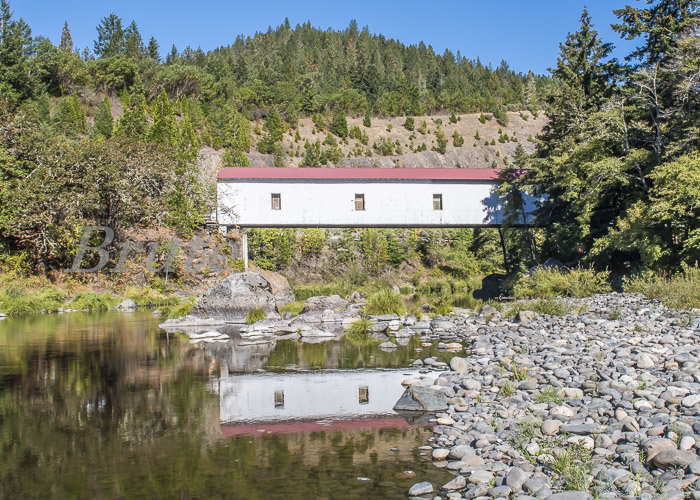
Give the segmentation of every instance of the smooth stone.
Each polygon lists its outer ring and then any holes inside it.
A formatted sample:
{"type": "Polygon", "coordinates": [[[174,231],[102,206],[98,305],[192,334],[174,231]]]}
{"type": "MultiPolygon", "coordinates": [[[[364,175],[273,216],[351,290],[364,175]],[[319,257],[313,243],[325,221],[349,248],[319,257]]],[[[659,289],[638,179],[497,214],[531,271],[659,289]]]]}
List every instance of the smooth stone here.
{"type": "Polygon", "coordinates": [[[692,394],[688,396],[687,396],[682,399],[681,403],[684,407],[689,408],[699,405],[700,405],[700,394],[692,394]]]}
{"type": "Polygon", "coordinates": [[[650,461],[659,453],[666,451],[676,450],[676,443],[669,439],[656,437],[642,443],[642,448],[647,459],[647,461],[650,461]]]}
{"type": "Polygon", "coordinates": [[[698,455],[690,451],[678,450],[666,450],[668,451],[663,451],[655,455],[652,461],[655,466],[663,469],[679,467],[684,469],[694,462],[698,460],[698,455]]]}
{"type": "Polygon", "coordinates": [[[556,435],[558,433],[561,426],[561,422],[557,420],[553,420],[549,419],[551,420],[546,420],[542,423],[541,428],[543,434],[550,436],[556,435]]]}
{"type": "Polygon", "coordinates": [[[459,373],[466,373],[469,369],[469,364],[466,358],[460,357],[453,357],[450,361],[449,365],[450,365],[451,370],[455,371],[459,373]]]}
{"type": "Polygon", "coordinates": [[[468,480],[471,483],[489,483],[493,478],[493,473],[489,471],[483,470],[477,470],[472,472],[468,480]]]}
{"type": "Polygon", "coordinates": [[[679,447],[681,450],[688,451],[692,449],[695,445],[696,444],[696,440],[694,437],[690,436],[684,436],[680,441],[679,447]]]}
{"type": "Polygon", "coordinates": [[[493,488],[488,491],[488,493],[491,497],[496,498],[509,497],[512,491],[508,485],[498,486],[493,488]]]}
{"type": "Polygon", "coordinates": [[[434,490],[432,484],[428,482],[421,482],[415,484],[409,489],[408,494],[410,496],[422,496],[432,494],[434,490]]]}
{"type": "Polygon", "coordinates": [[[590,493],[581,491],[567,491],[553,494],[546,497],[546,500],[592,500],[593,497],[590,493]]]}
{"type": "Polygon", "coordinates": [[[466,479],[462,476],[457,476],[447,483],[442,486],[442,489],[451,491],[465,488],[467,483],[466,479]]]}
{"type": "Polygon", "coordinates": [[[530,475],[519,467],[513,467],[506,476],[505,480],[505,484],[511,488],[515,491],[521,490],[523,485],[528,479],[530,475]]]}
{"type": "Polygon", "coordinates": [[[442,449],[437,449],[433,450],[432,454],[432,458],[435,460],[439,460],[440,461],[444,460],[448,457],[450,453],[450,449],[440,448],[442,449]]]}

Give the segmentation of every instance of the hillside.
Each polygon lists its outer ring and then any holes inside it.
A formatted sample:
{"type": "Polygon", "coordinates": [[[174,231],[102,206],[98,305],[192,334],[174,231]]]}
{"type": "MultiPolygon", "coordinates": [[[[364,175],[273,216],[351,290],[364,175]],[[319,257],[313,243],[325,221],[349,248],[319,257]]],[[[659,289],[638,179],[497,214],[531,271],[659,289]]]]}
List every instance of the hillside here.
{"type": "MultiPolygon", "coordinates": [[[[508,112],[508,126],[499,125],[488,113],[485,123],[479,122],[479,113],[456,115],[458,122],[450,123],[450,114],[437,114],[430,116],[416,116],[413,121],[418,125],[426,121],[427,129],[425,134],[404,128],[405,117],[372,118],[371,127],[364,127],[362,118],[347,117],[348,128],[357,126],[367,137],[366,145],[359,139],[349,137],[347,141],[337,140],[342,157],[339,161],[326,165],[330,167],[475,168],[503,167],[505,158],[510,161],[519,143],[529,155],[535,148],[534,139],[548,121],[542,112],[535,117],[531,112],[508,112]],[[384,139],[400,144],[402,154],[397,154],[383,155],[371,146],[384,139]],[[445,154],[430,150],[437,145],[437,128],[443,131],[447,140],[445,154]],[[453,135],[455,131],[464,138],[464,144],[458,147],[454,145],[453,135]],[[427,151],[412,151],[411,143],[415,149],[422,144],[426,144],[427,151]],[[479,139],[474,139],[478,131],[479,139]]],[[[302,162],[305,142],[324,141],[330,132],[317,130],[311,118],[299,119],[296,129],[290,129],[283,135],[282,146],[287,153],[284,164],[288,167],[299,167],[302,162]],[[295,140],[297,130],[300,134],[295,140]]],[[[223,151],[206,146],[200,148],[197,166],[205,180],[213,182],[222,162],[223,151]]],[[[274,155],[256,152],[247,153],[251,166],[275,167],[274,155]]],[[[262,127],[262,122],[252,122],[253,129],[262,127]]],[[[262,137],[254,136],[254,146],[262,137]]]]}

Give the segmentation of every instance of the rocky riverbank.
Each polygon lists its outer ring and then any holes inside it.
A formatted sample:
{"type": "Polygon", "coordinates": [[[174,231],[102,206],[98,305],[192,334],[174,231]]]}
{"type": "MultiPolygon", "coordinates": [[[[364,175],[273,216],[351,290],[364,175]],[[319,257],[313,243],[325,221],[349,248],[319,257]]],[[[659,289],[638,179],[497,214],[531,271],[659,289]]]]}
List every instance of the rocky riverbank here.
{"type": "Polygon", "coordinates": [[[431,386],[447,396],[447,410],[437,414],[433,437],[422,449],[439,466],[454,472],[455,478],[443,486],[420,482],[410,489],[410,496],[459,498],[500,497],[569,499],[598,498],[700,498],[700,315],[667,309],[661,303],[630,294],[610,294],[567,301],[578,313],[561,316],[519,314],[520,323],[511,322],[489,307],[477,315],[459,314],[431,320],[431,329],[423,334],[424,339],[463,343],[472,356],[452,359],[449,371],[442,371],[431,386]]]}

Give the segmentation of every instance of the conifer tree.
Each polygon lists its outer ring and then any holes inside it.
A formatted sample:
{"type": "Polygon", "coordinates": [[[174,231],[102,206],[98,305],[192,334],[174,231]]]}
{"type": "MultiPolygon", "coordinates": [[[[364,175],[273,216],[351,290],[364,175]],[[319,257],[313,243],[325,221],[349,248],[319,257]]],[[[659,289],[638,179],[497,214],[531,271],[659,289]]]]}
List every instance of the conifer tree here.
{"type": "Polygon", "coordinates": [[[109,57],[122,54],[126,48],[126,42],[124,29],[122,23],[122,19],[112,12],[109,15],[103,18],[97,28],[98,37],[94,44],[94,51],[96,56],[101,57],[109,57]]]}
{"type": "Polygon", "coordinates": [[[160,47],[156,39],[152,36],[149,41],[147,49],[148,55],[149,57],[157,62],[161,62],[159,51],[160,47]]]}
{"type": "Polygon", "coordinates": [[[336,110],[333,116],[330,128],[331,132],[337,136],[342,138],[346,138],[348,134],[348,127],[346,118],[345,113],[340,110],[336,110]]]}
{"type": "Polygon", "coordinates": [[[134,20],[125,31],[124,40],[125,38],[125,50],[126,54],[135,59],[141,58],[144,54],[145,50],[143,44],[143,39],[134,20]]]}
{"type": "Polygon", "coordinates": [[[148,130],[148,122],[146,114],[146,105],[143,87],[139,80],[133,87],[131,94],[124,90],[121,97],[122,104],[124,111],[122,116],[119,120],[115,131],[115,135],[142,139],[146,137],[148,130]]]}
{"type": "Polygon", "coordinates": [[[149,140],[160,144],[173,145],[177,142],[178,136],[178,131],[175,122],[174,109],[165,91],[163,89],[151,107],[151,115],[153,122],[149,130],[148,135],[149,140]]]}
{"type": "Polygon", "coordinates": [[[59,45],[59,49],[67,53],[73,53],[73,43],[71,33],[67,21],[65,21],[64,26],[62,30],[60,43],[59,45]]]}
{"type": "Polygon", "coordinates": [[[111,109],[111,105],[108,97],[105,97],[100,103],[95,114],[94,131],[97,136],[108,139],[112,136],[114,124],[111,109]]]}

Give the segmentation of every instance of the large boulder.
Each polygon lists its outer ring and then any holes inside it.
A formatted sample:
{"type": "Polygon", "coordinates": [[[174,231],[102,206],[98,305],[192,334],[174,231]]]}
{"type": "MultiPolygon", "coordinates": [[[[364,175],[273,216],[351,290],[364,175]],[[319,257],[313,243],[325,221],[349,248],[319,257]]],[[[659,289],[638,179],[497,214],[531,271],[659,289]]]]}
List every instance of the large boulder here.
{"type": "Polygon", "coordinates": [[[348,301],[347,301],[338,295],[334,295],[330,296],[317,296],[311,297],[305,301],[304,307],[302,311],[302,314],[327,310],[338,312],[344,311],[348,305],[348,301]]]}
{"type": "Polygon", "coordinates": [[[295,301],[295,296],[289,281],[282,275],[273,271],[263,269],[251,264],[250,269],[254,272],[256,272],[262,276],[270,285],[272,293],[275,296],[277,308],[289,303],[295,301]]]}
{"type": "Polygon", "coordinates": [[[258,273],[252,272],[234,273],[219,282],[206,292],[190,312],[191,316],[218,320],[236,323],[244,322],[248,313],[254,308],[259,307],[266,313],[277,312],[276,300],[268,281],[258,273]]]}
{"type": "Polygon", "coordinates": [[[418,385],[411,385],[405,391],[401,397],[394,406],[393,410],[414,411],[440,411],[448,408],[447,398],[444,393],[431,388],[418,385]]]}

